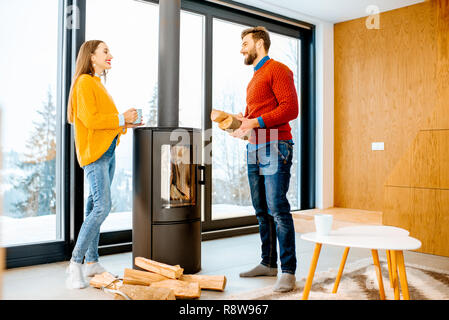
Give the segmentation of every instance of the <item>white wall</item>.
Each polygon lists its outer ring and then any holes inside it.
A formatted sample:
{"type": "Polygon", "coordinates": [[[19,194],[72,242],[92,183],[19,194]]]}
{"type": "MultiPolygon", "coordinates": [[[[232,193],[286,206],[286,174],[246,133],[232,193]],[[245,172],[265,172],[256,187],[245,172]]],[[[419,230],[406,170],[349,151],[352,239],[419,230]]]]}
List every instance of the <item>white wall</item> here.
{"type": "Polygon", "coordinates": [[[333,24],[323,23],[317,27],[316,34],[316,57],[317,63],[316,68],[317,86],[316,100],[317,98],[316,123],[316,207],[321,209],[333,207],[334,201],[334,39],[333,24]]]}
{"type": "Polygon", "coordinates": [[[332,207],[334,202],[334,97],[334,44],[333,23],[327,22],[278,5],[271,4],[261,0],[236,0],[248,5],[298,20],[310,23],[316,25],[316,101],[317,105],[316,120],[316,144],[316,207],[321,209],[332,207]]]}

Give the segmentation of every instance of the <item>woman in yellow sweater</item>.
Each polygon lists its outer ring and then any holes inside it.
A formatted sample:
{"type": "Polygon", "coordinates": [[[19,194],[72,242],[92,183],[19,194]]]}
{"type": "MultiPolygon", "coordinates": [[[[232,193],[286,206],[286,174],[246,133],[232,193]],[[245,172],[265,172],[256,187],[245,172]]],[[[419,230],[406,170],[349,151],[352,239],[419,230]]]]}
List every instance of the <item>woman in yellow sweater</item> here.
{"type": "Polygon", "coordinates": [[[92,40],[84,43],[81,47],[77,58],[75,74],[70,92],[67,111],[69,123],[74,124],[76,153],[79,164],[84,170],[85,177],[89,182],[89,195],[85,210],[85,219],[80,230],[78,237],[67,272],[69,276],[67,280],[68,288],[83,288],[89,286],[86,278],[107,271],[98,263],[98,243],[100,235],[100,227],[110,212],[112,203],[110,190],[115,168],[115,149],[120,140],[120,135],[126,133],[126,129],[140,126],[144,123],[134,124],[138,116],[137,112],[133,107],[120,115],[111,97],[101,82],[101,76],[106,76],[106,70],[111,69],[111,62],[113,58],[106,44],[102,41],[92,40]],[[84,257],[86,263],[83,269],[84,257]]]}

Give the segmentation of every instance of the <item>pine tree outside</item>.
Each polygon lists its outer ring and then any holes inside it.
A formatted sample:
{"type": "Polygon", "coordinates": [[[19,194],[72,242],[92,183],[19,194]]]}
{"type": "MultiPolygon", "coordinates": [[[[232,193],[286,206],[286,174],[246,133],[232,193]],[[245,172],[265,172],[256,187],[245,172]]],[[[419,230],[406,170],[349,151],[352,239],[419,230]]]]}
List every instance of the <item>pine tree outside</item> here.
{"type": "MultiPolygon", "coordinates": [[[[10,109],[18,108],[36,121],[14,132],[28,135],[20,148],[9,148],[3,155],[2,184],[0,190],[3,196],[3,230],[2,234],[5,245],[51,240],[55,240],[56,230],[55,216],[56,212],[56,138],[55,89],[41,89],[40,94],[47,97],[39,104],[20,103],[3,106],[10,109]]],[[[114,51],[117,62],[106,85],[121,112],[132,106],[143,109],[147,126],[157,126],[157,44],[157,5],[127,0],[123,6],[104,0],[88,0],[87,29],[97,38],[104,39],[114,51]],[[127,56],[126,47],[120,46],[124,37],[135,45],[143,42],[138,32],[134,39],[122,24],[116,28],[96,19],[98,10],[104,10],[106,4],[111,13],[105,16],[114,16],[113,12],[123,12],[124,17],[130,17],[129,26],[135,29],[134,21],[148,21],[148,26],[142,29],[152,30],[148,46],[132,51],[133,57],[127,56]],[[132,63],[137,51],[137,60],[147,61],[146,70],[134,69],[132,63]],[[147,17],[153,15],[154,19],[134,17],[137,12],[147,17]],[[130,84],[130,79],[144,79],[130,84]],[[143,98],[141,92],[147,93],[143,98]],[[129,84],[125,87],[123,81],[129,84]]],[[[214,146],[221,145],[223,149],[214,152],[213,210],[215,219],[230,218],[236,214],[249,215],[253,214],[249,193],[244,155],[245,142],[235,144],[229,136],[213,136],[214,146]],[[233,179],[238,183],[228,184],[229,179],[233,179]]],[[[113,206],[110,218],[102,227],[102,231],[108,231],[131,228],[132,192],[131,148],[132,132],[121,143],[114,181],[112,186],[113,206]]],[[[33,63],[33,73],[45,75],[55,78],[56,44],[56,37],[50,38],[56,30],[56,21],[30,20],[26,20],[27,28],[39,25],[49,38],[32,44],[41,54],[39,63],[33,63]]],[[[181,89],[180,98],[195,96],[195,101],[182,100],[180,120],[185,121],[185,126],[198,127],[196,118],[201,119],[202,91],[188,87],[182,77],[184,65],[198,70],[195,74],[203,74],[197,62],[203,59],[200,52],[198,60],[181,56],[181,89]]],[[[298,83],[298,39],[285,41],[275,46],[276,35],[273,35],[270,56],[288,65],[293,71],[298,83]]],[[[214,104],[239,113],[245,110],[244,96],[229,91],[214,95],[214,104]]],[[[293,208],[299,204],[297,170],[299,156],[295,153],[289,196],[293,208]]],[[[245,69],[252,75],[251,67],[244,66],[239,51],[241,25],[236,38],[229,32],[223,35],[227,46],[234,40],[237,44],[238,63],[227,61],[228,66],[245,69]]],[[[32,78],[28,86],[31,90],[44,85],[54,88],[55,79],[39,80],[32,78]]],[[[47,15],[57,9],[57,0],[37,6],[47,15]]],[[[21,70],[11,63],[9,69],[6,61],[0,61],[0,68],[10,74],[15,74],[21,70]]],[[[183,13],[183,19],[190,23],[196,19],[194,34],[204,22],[183,13]]],[[[34,9],[34,0],[20,0],[16,6],[34,9]]],[[[295,146],[299,150],[298,124],[295,120],[291,125],[296,137],[295,146]]],[[[201,52],[202,32],[194,45],[201,52]]],[[[15,92],[10,101],[24,99],[15,92]]],[[[250,78],[248,77],[239,88],[244,91],[250,78]]],[[[215,56],[214,61],[224,61],[228,58],[215,56]]],[[[17,30],[23,27],[23,21],[17,24],[17,30]]],[[[195,75],[192,85],[197,83],[199,78],[195,75]]],[[[34,11],[36,17],[44,15],[38,11],[34,11]]],[[[186,67],[186,74],[194,72],[186,67]]],[[[8,118],[8,122],[14,123],[14,118],[8,118]]],[[[4,138],[11,137],[11,130],[4,138]]],[[[242,73],[236,73],[235,78],[242,73]]]]}

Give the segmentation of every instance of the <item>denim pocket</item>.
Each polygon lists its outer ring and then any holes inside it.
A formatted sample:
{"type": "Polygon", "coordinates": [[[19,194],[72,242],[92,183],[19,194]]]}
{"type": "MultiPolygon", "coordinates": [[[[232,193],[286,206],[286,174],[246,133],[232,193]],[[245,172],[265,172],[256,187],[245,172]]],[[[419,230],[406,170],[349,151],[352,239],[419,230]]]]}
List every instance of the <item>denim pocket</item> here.
{"type": "Polygon", "coordinates": [[[291,161],[293,150],[293,146],[289,143],[283,141],[279,141],[275,146],[277,150],[278,154],[278,155],[285,165],[288,161],[291,161]]]}
{"type": "Polygon", "coordinates": [[[293,147],[294,143],[289,141],[284,141],[282,140],[277,142],[280,144],[282,144],[286,146],[291,150],[293,150],[293,147]]]}

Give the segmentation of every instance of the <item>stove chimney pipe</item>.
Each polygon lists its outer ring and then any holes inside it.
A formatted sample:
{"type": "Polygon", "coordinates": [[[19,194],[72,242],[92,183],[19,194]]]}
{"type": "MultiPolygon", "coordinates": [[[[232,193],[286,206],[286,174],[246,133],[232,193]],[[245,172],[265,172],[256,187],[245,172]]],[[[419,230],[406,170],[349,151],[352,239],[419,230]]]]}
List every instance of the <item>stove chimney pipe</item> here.
{"type": "Polygon", "coordinates": [[[180,50],[180,20],[181,0],[159,0],[159,50],[158,73],[158,127],[179,127],[179,72],[180,50]]]}

